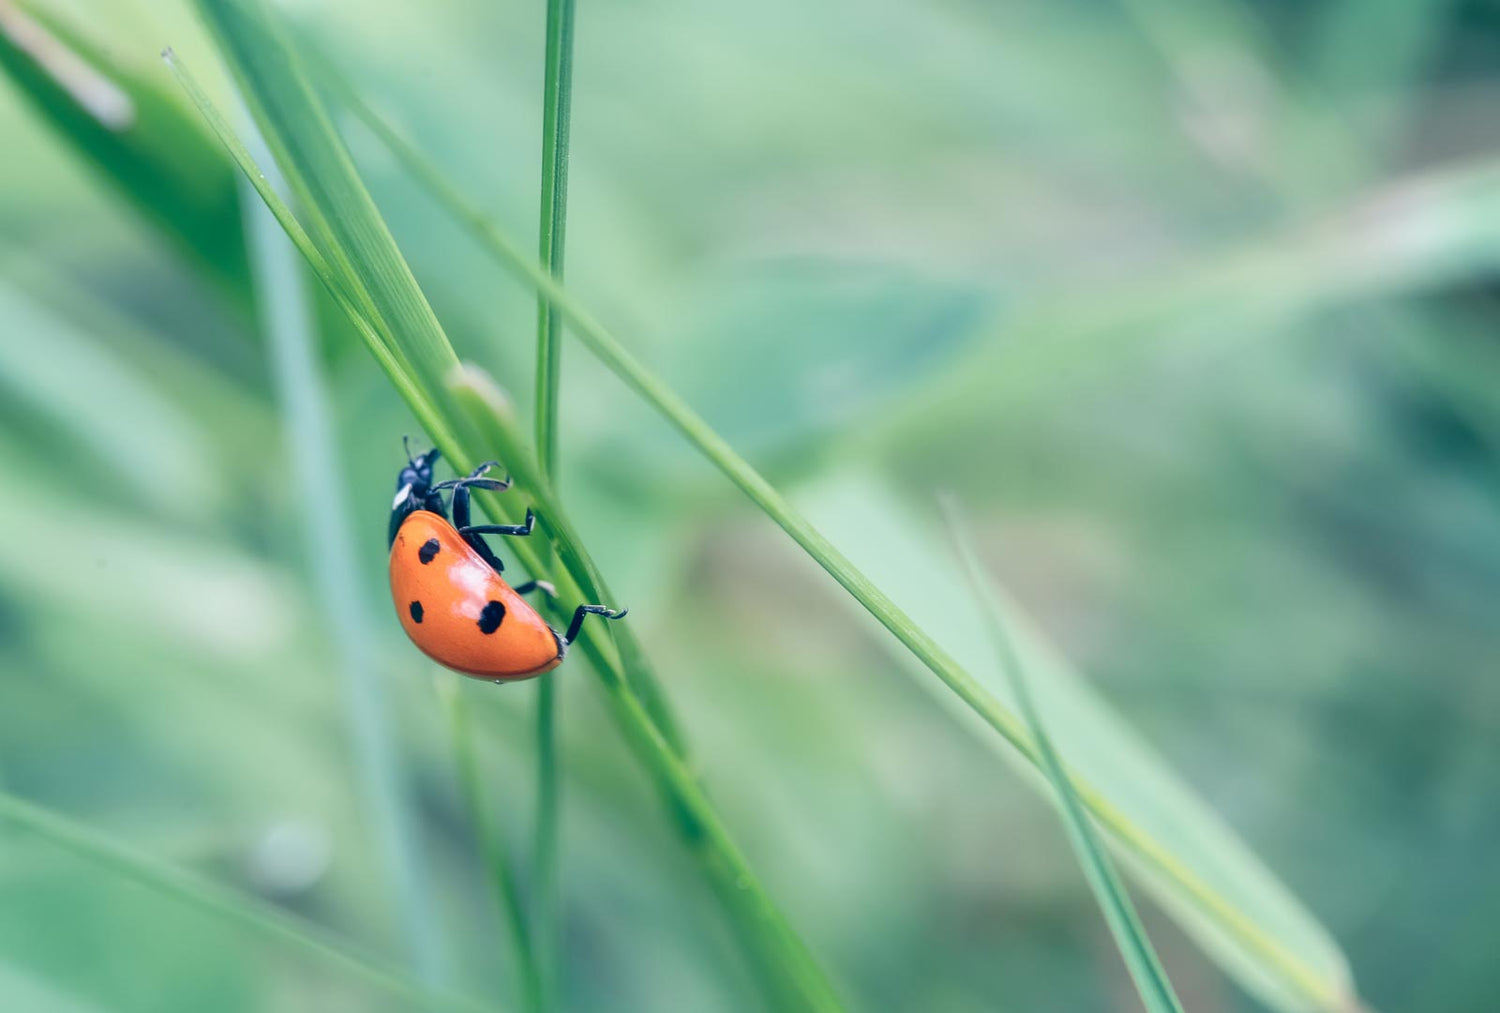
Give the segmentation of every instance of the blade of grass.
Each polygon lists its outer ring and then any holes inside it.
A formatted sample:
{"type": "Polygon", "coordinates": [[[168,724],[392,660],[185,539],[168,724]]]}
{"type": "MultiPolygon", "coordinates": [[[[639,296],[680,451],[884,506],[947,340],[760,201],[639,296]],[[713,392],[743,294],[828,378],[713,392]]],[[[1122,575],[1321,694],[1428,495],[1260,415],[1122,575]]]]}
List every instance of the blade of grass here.
{"type": "Polygon", "coordinates": [[[206,913],[281,942],[337,966],[361,980],[422,1007],[466,1011],[493,1010],[490,1006],[465,997],[435,992],[399,974],[392,973],[337,939],[267,904],[131,850],[81,824],[8,793],[0,792],[0,819],[24,828],[55,846],[83,860],[206,913]]]}
{"type": "Polygon", "coordinates": [[[1145,1007],[1151,1013],[1182,1013],[1182,1009],[1125,887],[1096,836],[1090,817],[1086,814],[1038,711],[1019,657],[1007,633],[999,603],[980,564],[971,535],[955,501],[944,498],[943,507],[949,531],[978,602],[985,613],[999,666],[1006,678],[1036,746],[1042,770],[1055,793],[1071,845],[1100,906],[1145,1007]]]}
{"type": "MultiPolygon", "coordinates": [[[[548,0],[547,10],[542,175],[539,239],[539,259],[555,277],[563,277],[570,136],[574,0],[548,0]]],[[[557,407],[561,351],[560,317],[557,311],[545,298],[538,298],[536,416],[537,454],[542,470],[555,481],[557,454],[557,407]]]]}
{"type": "Polygon", "coordinates": [[[264,4],[256,0],[201,0],[198,5],[297,201],[307,233],[332,269],[340,287],[430,401],[458,360],[354,167],[264,4]]]}
{"type": "MultiPolygon", "coordinates": [[[[315,226],[329,217],[342,220],[344,233],[356,229],[352,223],[373,215],[376,221],[357,227],[375,252],[357,277],[345,252],[365,246],[346,246],[326,228],[307,229],[264,182],[255,164],[202,89],[177,67],[178,77],[216,135],[305,256],[428,433],[454,465],[471,465],[492,456],[463,450],[436,403],[457,359],[419,289],[397,300],[407,313],[405,327],[389,321],[365,290],[365,277],[376,277],[393,286],[418,287],[332,129],[286,44],[264,24],[263,8],[249,0],[201,0],[206,14],[226,14],[224,22],[210,21],[216,32],[234,40],[259,39],[267,49],[241,45],[226,52],[256,69],[255,79],[268,78],[275,82],[262,99],[276,101],[277,121],[296,129],[297,144],[277,140],[280,131],[268,130],[267,111],[254,101],[251,106],[292,189],[315,226]],[[323,173],[348,178],[323,182],[315,193],[287,151],[297,150],[323,173]],[[331,201],[342,211],[328,217],[316,209],[331,201]],[[247,17],[257,26],[252,30],[241,26],[247,17]],[[280,53],[284,56],[266,61],[265,52],[280,53]],[[300,114],[309,105],[316,113],[300,114]]],[[[679,755],[686,756],[686,742],[628,624],[613,628],[633,691],[641,698],[655,723],[679,755]]],[[[589,601],[605,601],[596,569],[576,551],[576,538],[554,546],[589,601]]],[[[342,84],[326,62],[319,63],[327,81],[336,88],[342,84]]],[[[498,497],[478,497],[492,508],[501,505],[498,497]]],[[[353,97],[346,85],[342,94],[353,97]]],[[[532,572],[550,573],[550,567],[532,572]]]]}
{"type": "MultiPolygon", "coordinates": [[[[569,159],[574,0],[547,0],[539,248],[539,258],[555,277],[563,277],[569,159]]],[[[556,675],[544,674],[539,681],[536,704],[537,785],[534,835],[535,929],[547,996],[554,995],[560,983],[561,940],[560,935],[558,866],[560,791],[558,772],[556,675]]],[[[558,408],[562,346],[559,314],[545,299],[538,298],[535,428],[537,456],[541,471],[555,485],[557,480],[558,408]]]]}
{"type": "MultiPolygon", "coordinates": [[[[608,330],[572,297],[566,289],[447,180],[442,172],[356,97],[349,108],[384,143],[455,219],[467,227],[480,245],[549,300],[593,354],[672,425],[778,525],[959,698],[1035,766],[1039,756],[1022,720],[979,682],[860,571],[667,386],[639,363],[608,330]]],[[[1152,835],[1088,782],[1074,781],[1078,795],[1115,838],[1152,873],[1147,882],[1170,884],[1189,905],[1307,1003],[1325,1010],[1347,1009],[1352,1001],[1345,960],[1329,942],[1321,960],[1309,960],[1239,908],[1166,842],[1152,835]]],[[[1297,920],[1310,926],[1306,936],[1327,940],[1328,936],[1305,911],[1295,911],[1297,920]]]]}
{"type": "Polygon", "coordinates": [[[546,999],[540,1008],[551,1008],[561,982],[561,940],[559,883],[560,787],[558,769],[557,718],[558,702],[556,673],[546,673],[539,677],[535,701],[536,797],[534,817],[533,852],[534,929],[546,999]]]}
{"type": "Polygon", "coordinates": [[[326,389],[316,359],[311,308],[295,252],[273,217],[244,183],[249,200],[245,205],[252,276],[261,320],[272,362],[272,375],[285,421],[285,434],[303,519],[304,546],[334,644],[366,811],[372,819],[389,881],[394,885],[398,928],[421,979],[432,985],[444,980],[444,956],[402,779],[387,698],[371,646],[376,640],[372,623],[361,600],[355,550],[345,519],[349,515],[326,389]]]}
{"type": "MultiPolygon", "coordinates": [[[[301,253],[393,380],[419,418],[434,419],[423,423],[430,433],[446,432],[415,383],[386,345],[386,339],[364,318],[327,261],[316,248],[263,172],[256,167],[251,155],[213,107],[197,82],[168,50],[163,56],[194,103],[198,106],[253,189],[294,247],[301,253]]],[[[481,834],[481,849],[491,876],[496,878],[502,906],[517,933],[513,937],[519,956],[519,965],[527,982],[534,980],[524,918],[518,914],[518,894],[507,881],[509,865],[482,834],[485,824],[467,774],[473,767],[471,741],[455,718],[454,723],[454,744],[464,788],[475,816],[475,827],[481,834]]],[[[533,994],[528,984],[525,995],[533,994]]]]}
{"type": "Polygon", "coordinates": [[[169,49],[163,52],[163,58],[241,172],[338,305],[430,436],[440,443],[440,436],[452,444],[454,439],[441,416],[437,414],[407,362],[393,350],[385,333],[365,313],[367,308],[358,301],[347,278],[335,272],[335,267],[314,244],[311,237],[268,181],[249,153],[197,82],[169,49]]]}
{"type": "Polygon", "coordinates": [[[480,854],[496,891],[496,898],[510,929],[522,1005],[525,1010],[539,1010],[542,1004],[541,981],[519,887],[514,874],[514,864],[500,830],[494,826],[484,799],[468,709],[458,677],[444,670],[437,675],[437,689],[448,715],[455,762],[466,807],[479,843],[480,854]]]}
{"type": "MultiPolygon", "coordinates": [[[[174,65],[180,79],[230,153],[322,279],[445,455],[459,467],[482,459],[497,444],[477,437],[472,425],[461,435],[453,428],[464,421],[445,409],[455,394],[428,382],[434,365],[457,360],[338,141],[299,70],[295,56],[270,27],[265,7],[250,0],[204,0],[203,10],[291,184],[302,203],[319,203],[307,211],[319,228],[306,231],[265,181],[222,117],[179,65],[174,65]],[[373,295],[366,286],[411,287],[411,292],[373,295]],[[343,220],[337,232],[326,224],[335,218],[343,220]],[[332,245],[325,251],[312,236],[332,245]]],[[[688,768],[670,725],[634,689],[657,682],[639,650],[630,648],[629,624],[619,624],[623,649],[617,650],[611,625],[589,625],[579,643],[605,688],[613,716],[637,758],[657,779],[684,844],[698,861],[775,1008],[826,1010],[841,1008],[821,970],[754,876],[688,768]]],[[[578,601],[581,586],[598,587],[597,575],[578,544],[556,522],[548,528],[565,569],[552,574],[542,564],[538,551],[518,542],[514,554],[534,573],[552,576],[564,601],[578,601]]],[[[505,516],[510,505],[489,492],[479,499],[491,517],[505,516]]],[[[519,443],[519,435],[506,419],[490,414],[485,420],[506,430],[505,438],[519,443]]],[[[664,700],[656,700],[661,715],[667,715],[664,700]]]]}

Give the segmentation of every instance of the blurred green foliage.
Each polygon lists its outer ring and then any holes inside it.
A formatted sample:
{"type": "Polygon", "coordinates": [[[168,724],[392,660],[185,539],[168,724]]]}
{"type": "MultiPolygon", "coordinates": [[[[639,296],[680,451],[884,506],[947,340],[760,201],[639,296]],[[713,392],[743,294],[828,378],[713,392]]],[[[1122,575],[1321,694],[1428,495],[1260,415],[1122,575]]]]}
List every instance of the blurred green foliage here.
{"type": "MultiPolygon", "coordinates": [[[[1487,1008],[1496,986],[1496,727],[1494,603],[1500,591],[1494,271],[1500,266],[1500,133],[1488,112],[1500,83],[1500,25],[1485,5],[1389,0],[1302,5],[1172,1],[808,5],[586,4],[578,11],[569,285],[842,544],[936,521],[932,490],[954,489],[979,521],[988,561],[1043,630],[1335,932],[1371,1007],[1445,1013],[1487,1008]]],[[[350,740],[333,642],[306,556],[281,407],[250,307],[232,180],[155,58],[168,43],[205,68],[214,60],[186,7],[73,0],[47,9],[161,96],[173,158],[139,170],[193,175],[144,216],[110,184],[112,148],[63,141],[10,79],[0,94],[0,589],[0,784],[146,852],[284,905],[401,967],[401,936],[350,740]]],[[[755,867],[857,1009],[1078,1010],[1136,1001],[1054,820],[934,698],[900,675],[885,635],[854,619],[837,590],[593,361],[565,355],[561,479],[572,514],[668,680],[707,782],[755,867]]],[[[0,1009],[410,1009],[310,955],[214,920],[6,826],[0,832],[0,1009]]],[[[573,1009],[738,1009],[755,1003],[745,969],[585,679],[563,669],[565,999],[573,1009]]],[[[296,6],[296,26],[513,233],[535,228],[543,4],[296,6]]],[[[382,534],[400,433],[417,430],[353,335],[321,307],[323,353],[365,598],[448,964],[451,987],[503,1003],[513,992],[501,917],[486,894],[428,665],[387,621],[382,534]]],[[[353,154],[461,354],[486,365],[524,406],[531,390],[533,296],[509,282],[356,125],[353,154]]],[[[523,853],[531,791],[530,688],[467,686],[500,823],[523,853]]],[[[1187,1009],[1256,1009],[1155,910],[1146,921],[1187,1009]]]]}

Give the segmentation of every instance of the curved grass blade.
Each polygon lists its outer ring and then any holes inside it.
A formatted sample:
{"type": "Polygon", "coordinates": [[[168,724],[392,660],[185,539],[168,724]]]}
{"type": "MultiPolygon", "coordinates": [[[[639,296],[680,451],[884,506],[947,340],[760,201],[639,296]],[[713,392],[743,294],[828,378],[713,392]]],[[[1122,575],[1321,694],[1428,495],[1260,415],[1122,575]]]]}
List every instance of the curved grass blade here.
{"type": "Polygon", "coordinates": [[[1184,1013],[1147,935],[1127,891],[1096,836],[1090,817],[1086,814],[1043,723],[1028,686],[1028,677],[1006,630],[1002,614],[990,583],[978,560],[972,537],[954,501],[945,500],[944,509],[951,537],[988,624],[999,666],[1007,679],[1036,746],[1041,768],[1057,798],[1071,844],[1102,910],[1148,1013],[1184,1013]]]}
{"type": "MultiPolygon", "coordinates": [[[[932,673],[969,708],[1035,766],[1040,758],[1022,720],[901,609],[800,513],[694,411],[625,349],[615,336],[575,300],[566,289],[445,178],[441,171],[355,97],[349,108],[381,140],[481,246],[547,298],[596,357],[672,425],[813,558],[932,673]]],[[[1348,1010],[1354,1003],[1345,960],[1324,928],[1277,883],[1275,917],[1264,920],[1237,904],[1222,883],[1223,869],[1204,865],[1166,839],[1150,832],[1132,812],[1134,802],[1117,803],[1086,781],[1074,779],[1076,792],[1100,823],[1107,828],[1164,903],[1222,965],[1286,1009],[1348,1010]],[[1288,944],[1285,936],[1295,936],[1312,950],[1288,944]]],[[[1244,848],[1220,856],[1219,866],[1245,869],[1247,880],[1277,882],[1244,848]]],[[[345,99],[353,98],[347,87],[340,90],[345,99]]]]}
{"type": "MultiPolygon", "coordinates": [[[[307,231],[268,185],[217,110],[179,65],[173,65],[185,88],[244,173],[320,277],[445,455],[459,467],[483,459],[495,445],[449,407],[456,394],[430,382],[432,368],[457,360],[338,141],[296,67],[294,56],[270,27],[263,6],[251,0],[203,0],[203,8],[244,89],[291,186],[316,226],[307,231]],[[371,293],[369,285],[412,289],[406,292],[371,293]]],[[[610,627],[591,625],[578,642],[606,689],[612,715],[636,756],[658,781],[681,840],[698,861],[775,1008],[831,1011],[842,1008],[820,968],[755,878],[670,736],[671,726],[661,721],[632,687],[655,682],[640,653],[616,649],[610,627]]],[[[545,568],[537,550],[517,542],[515,554],[532,573],[552,576],[564,601],[579,601],[581,586],[598,584],[580,548],[555,523],[549,529],[565,569],[554,573],[545,568]]],[[[510,505],[487,493],[479,499],[491,517],[505,517],[510,505]]],[[[508,424],[499,416],[481,412],[481,418],[504,429],[508,424]]],[[[519,434],[507,429],[505,439],[519,442],[519,434]]]]}
{"type": "Polygon", "coordinates": [[[209,914],[234,923],[266,937],[286,943],[337,966],[361,980],[410,1001],[419,1008],[485,1012],[494,1008],[468,998],[433,992],[403,976],[391,972],[319,930],[264,903],[202,879],[186,871],[136,853],[78,823],[12,795],[0,791],[0,819],[15,824],[79,858],[209,914]]]}

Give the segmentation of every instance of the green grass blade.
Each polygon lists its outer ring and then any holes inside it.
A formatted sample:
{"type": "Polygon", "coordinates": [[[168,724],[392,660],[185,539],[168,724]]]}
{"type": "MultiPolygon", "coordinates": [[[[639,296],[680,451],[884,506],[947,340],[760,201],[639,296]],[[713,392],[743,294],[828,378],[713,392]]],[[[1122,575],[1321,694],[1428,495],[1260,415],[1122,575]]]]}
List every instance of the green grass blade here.
{"type": "Polygon", "coordinates": [[[202,879],[186,871],[136,853],[85,826],[12,795],[0,791],[0,819],[9,822],[90,863],[199,910],[288,945],[327,962],[372,985],[413,1002],[417,1007],[463,1011],[482,1011],[494,1008],[464,997],[436,993],[403,976],[392,973],[340,941],[327,937],[322,931],[257,900],[202,879]]]}
{"type": "MultiPolygon", "coordinates": [[[[340,305],[447,458],[460,468],[489,456],[502,456],[519,478],[522,462],[497,449],[519,443],[519,434],[480,397],[481,418],[495,425],[477,433],[451,406],[457,395],[444,385],[431,383],[434,368],[457,360],[319,106],[302,79],[294,56],[270,25],[265,6],[252,0],[204,0],[203,8],[268,141],[313,227],[306,230],[264,180],[221,116],[179,65],[177,74],[217,134],[340,305]]],[[[667,800],[678,833],[703,870],[772,1003],[779,1009],[835,1010],[841,1008],[821,970],[755,878],[687,766],[672,729],[633,688],[656,683],[623,623],[619,650],[608,624],[593,624],[576,645],[590,658],[607,692],[611,713],[637,758],[653,773],[667,800]]],[[[564,570],[549,572],[536,549],[517,543],[515,554],[531,572],[553,577],[564,602],[578,602],[582,589],[601,586],[596,573],[558,514],[546,521],[564,570]]],[[[491,517],[504,517],[518,497],[486,494],[478,498],[491,517]]],[[[534,492],[547,489],[540,475],[534,492]]],[[[455,368],[448,379],[467,375],[455,368]]]]}
{"type": "Polygon", "coordinates": [[[542,1003],[541,980],[519,885],[514,874],[514,863],[501,832],[492,821],[484,797],[469,713],[458,676],[445,671],[437,675],[437,688],[448,716],[455,763],[465,804],[479,844],[480,854],[495,888],[497,901],[509,927],[518,975],[520,997],[524,1010],[538,1010],[542,1003]]]}
{"type": "MultiPolygon", "coordinates": [[[[1039,760],[1023,721],[960,664],[867,577],[678,396],[633,357],[609,330],[582,307],[558,282],[446,179],[441,171],[363,104],[354,100],[349,108],[377,135],[483,247],[549,299],[592,353],[659,413],[785,531],[961,701],[1035,765],[1039,760]]],[[[1264,924],[1231,901],[1214,882],[1214,875],[1177,850],[1172,842],[1155,836],[1091,784],[1075,780],[1076,791],[1096,817],[1139,864],[1148,883],[1183,902],[1173,908],[1187,925],[1201,922],[1222,944],[1208,947],[1216,957],[1231,949],[1281,986],[1278,994],[1296,996],[1299,1004],[1325,1010],[1345,1010],[1351,1001],[1343,957],[1330,942],[1315,957],[1285,945],[1275,926],[1264,924]]],[[[1304,937],[1328,940],[1327,932],[1298,907],[1294,914],[1304,937]]],[[[1237,962],[1224,957],[1225,966],[1239,970],[1237,962]]]]}
{"type": "Polygon", "coordinates": [[[226,151],[350,322],[408,405],[435,441],[454,440],[444,421],[437,413],[405,360],[397,355],[386,332],[365,314],[368,306],[354,291],[358,284],[345,274],[336,272],[335,265],[327,259],[286,203],[269,183],[247,150],[196,80],[168,49],[163,57],[226,151]]]}
{"type": "Polygon", "coordinates": [[[946,501],[943,508],[956,549],[988,624],[1000,668],[1008,682],[1033,739],[1042,769],[1057,798],[1071,844],[1102,910],[1148,1013],[1182,1013],[1182,1008],[1149,939],[1125,887],[1096,836],[1092,824],[1052,743],[1028,686],[1028,676],[1006,630],[999,603],[980,564],[971,535],[954,502],[946,501]]]}
{"type": "Polygon", "coordinates": [[[391,350],[405,363],[430,400],[457,361],[439,323],[314,94],[278,26],[258,0],[201,0],[198,6],[299,203],[308,232],[364,317],[386,336],[391,350]]]}
{"type": "MultiPolygon", "coordinates": [[[[548,0],[545,62],[542,179],[539,237],[539,259],[555,277],[563,277],[570,139],[574,0],[548,0]]],[[[556,480],[558,391],[560,375],[561,337],[559,312],[547,299],[538,298],[536,421],[538,458],[544,472],[556,480]]]]}
{"type": "MultiPolygon", "coordinates": [[[[547,12],[539,242],[539,257],[554,277],[563,277],[570,135],[574,0],[548,0],[547,12]]],[[[541,676],[536,703],[537,786],[534,837],[535,922],[537,942],[549,997],[555,993],[559,979],[560,943],[558,870],[560,791],[558,771],[556,675],[541,676]]],[[[541,471],[555,486],[558,476],[558,409],[562,345],[559,313],[546,299],[538,298],[535,428],[537,455],[541,471]]]]}
{"type": "Polygon", "coordinates": [[[312,308],[296,254],[281,228],[245,184],[251,261],[255,291],[272,364],[272,375],[285,421],[284,430],[301,507],[305,550],[335,649],[365,803],[395,895],[398,928],[422,980],[432,984],[443,981],[445,962],[408,798],[404,788],[388,702],[372,646],[378,641],[361,596],[355,548],[345,519],[350,516],[326,387],[317,362],[312,308]]]}
{"type": "Polygon", "coordinates": [[[534,924],[537,947],[547,999],[543,1008],[551,1008],[561,980],[561,946],[559,865],[560,811],[560,788],[557,734],[558,718],[557,676],[552,672],[539,677],[535,704],[536,796],[533,837],[534,924]]]}

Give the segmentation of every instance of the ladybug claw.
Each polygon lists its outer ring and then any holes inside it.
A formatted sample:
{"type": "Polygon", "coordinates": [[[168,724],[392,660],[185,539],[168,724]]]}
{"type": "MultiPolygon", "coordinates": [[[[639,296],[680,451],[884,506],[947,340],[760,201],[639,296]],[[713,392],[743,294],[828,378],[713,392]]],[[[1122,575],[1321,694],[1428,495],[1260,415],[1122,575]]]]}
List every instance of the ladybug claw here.
{"type": "Polygon", "coordinates": [[[585,617],[589,615],[597,615],[603,618],[612,620],[622,618],[628,613],[628,609],[614,610],[602,605],[590,605],[586,604],[579,606],[575,612],[571,623],[563,639],[565,644],[571,644],[577,637],[581,629],[585,617]]]}

